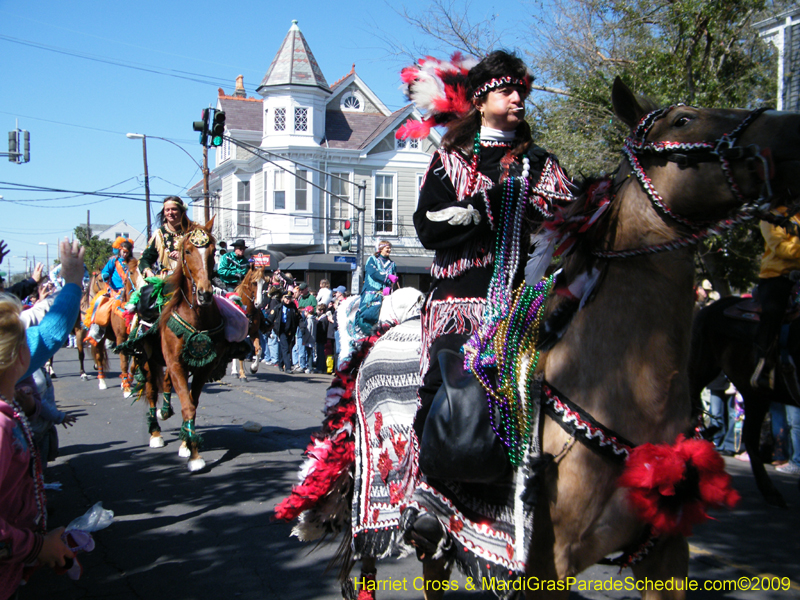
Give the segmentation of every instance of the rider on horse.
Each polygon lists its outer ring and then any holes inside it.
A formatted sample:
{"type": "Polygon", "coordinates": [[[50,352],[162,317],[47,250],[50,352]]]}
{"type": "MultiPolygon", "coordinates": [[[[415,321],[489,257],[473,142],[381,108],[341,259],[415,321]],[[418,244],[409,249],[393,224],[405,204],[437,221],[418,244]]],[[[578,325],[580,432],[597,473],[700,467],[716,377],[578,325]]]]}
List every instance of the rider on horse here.
{"type": "MultiPolygon", "coordinates": [[[[794,214],[783,227],[766,221],[761,221],[760,228],[765,241],[765,251],[762,258],[757,291],[762,310],[755,341],[755,346],[758,362],[750,382],[753,388],[770,389],[774,388],[775,344],[794,283],[789,277],[790,272],[800,269],[800,240],[797,227],[800,226],[800,216],[794,214]]],[[[782,217],[786,217],[787,209],[783,207],[776,210],[782,217]]]]}
{"type": "Polygon", "coordinates": [[[248,260],[244,256],[244,252],[247,248],[243,239],[238,239],[232,245],[234,251],[225,253],[220,260],[217,270],[219,278],[226,287],[227,291],[232,292],[243,279],[249,268],[248,260]]]}
{"type": "Polygon", "coordinates": [[[93,299],[84,322],[89,330],[89,337],[95,342],[99,342],[104,338],[105,328],[108,324],[108,317],[114,301],[111,292],[118,298],[120,292],[125,286],[129,278],[127,262],[131,257],[133,252],[133,242],[129,239],[125,239],[119,243],[119,255],[113,256],[109,260],[101,272],[102,281],[106,283],[107,288],[97,293],[93,299]]]}
{"type": "Polygon", "coordinates": [[[139,261],[139,269],[145,276],[150,277],[172,272],[176,268],[178,257],[178,249],[184,236],[189,229],[190,224],[187,214],[187,207],[178,196],[169,196],[164,199],[163,208],[158,217],[160,227],[151,237],[139,261]]]}
{"type": "MultiPolygon", "coordinates": [[[[423,307],[420,402],[414,426],[419,437],[435,394],[442,385],[442,374],[436,355],[446,349],[458,352],[484,321],[508,303],[496,294],[522,284],[531,233],[550,208],[546,193],[555,190],[563,195],[566,178],[553,155],[533,144],[530,127],[525,118],[525,104],[533,78],[521,58],[503,51],[495,51],[471,68],[454,93],[467,91],[462,103],[452,102],[452,115],[433,114],[425,119],[438,124],[447,123],[448,130],[424,177],[414,218],[417,234],[424,247],[435,250],[432,269],[433,281],[423,307]]],[[[435,549],[446,531],[436,517],[422,512],[407,534],[415,545],[435,549]]],[[[428,86],[421,85],[430,75],[429,64],[435,59],[426,59],[415,73],[412,67],[403,72],[410,98],[420,105],[438,105],[423,97],[428,86]]],[[[416,137],[426,132],[408,130],[400,134],[416,137]]]]}

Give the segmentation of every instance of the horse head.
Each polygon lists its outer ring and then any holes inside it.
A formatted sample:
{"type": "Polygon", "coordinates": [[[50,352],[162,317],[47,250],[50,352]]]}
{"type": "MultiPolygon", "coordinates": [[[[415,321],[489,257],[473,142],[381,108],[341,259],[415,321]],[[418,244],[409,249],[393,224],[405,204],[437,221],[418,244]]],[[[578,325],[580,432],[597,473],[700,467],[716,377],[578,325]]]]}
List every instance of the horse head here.
{"type": "Polygon", "coordinates": [[[713,223],[757,217],[759,212],[798,200],[800,189],[800,114],[761,109],[752,111],[733,109],[702,109],[678,104],[658,109],[641,102],[618,77],[613,86],[612,101],[615,113],[630,129],[631,133],[624,143],[623,152],[626,158],[617,178],[617,186],[636,185],[640,187],[639,201],[627,216],[633,217],[634,212],[642,213],[643,204],[652,204],[662,223],[654,222],[650,238],[637,242],[649,244],[672,241],[676,235],[668,229],[677,229],[681,235],[700,235],[713,223]]]}
{"type": "Polygon", "coordinates": [[[250,263],[249,269],[242,282],[237,288],[237,292],[242,296],[246,296],[252,303],[256,309],[262,309],[265,303],[264,298],[267,286],[270,280],[267,274],[265,267],[258,267],[254,264],[250,263]]]}
{"type": "Polygon", "coordinates": [[[204,307],[213,304],[213,288],[211,280],[214,271],[215,237],[211,234],[215,217],[213,217],[203,226],[197,225],[184,236],[180,246],[180,268],[175,271],[182,276],[183,292],[190,304],[195,300],[198,306],[204,307]]]}

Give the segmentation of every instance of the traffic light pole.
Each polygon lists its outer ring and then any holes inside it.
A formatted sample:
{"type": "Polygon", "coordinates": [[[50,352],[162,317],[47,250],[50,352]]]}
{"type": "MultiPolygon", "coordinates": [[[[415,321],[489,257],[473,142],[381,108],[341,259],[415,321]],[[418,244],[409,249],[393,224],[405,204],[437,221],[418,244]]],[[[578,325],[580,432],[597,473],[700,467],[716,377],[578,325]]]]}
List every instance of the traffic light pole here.
{"type": "Polygon", "coordinates": [[[203,148],[203,166],[202,170],[203,174],[203,183],[204,205],[204,219],[206,224],[210,219],[209,183],[208,154],[208,147],[204,145],[203,148]]]}
{"type": "Polygon", "coordinates": [[[355,206],[357,213],[356,215],[357,219],[358,237],[357,242],[357,267],[351,288],[352,294],[357,294],[361,292],[361,283],[364,278],[365,250],[365,215],[366,207],[365,203],[366,187],[366,180],[362,179],[357,185],[358,191],[358,205],[355,206]]]}

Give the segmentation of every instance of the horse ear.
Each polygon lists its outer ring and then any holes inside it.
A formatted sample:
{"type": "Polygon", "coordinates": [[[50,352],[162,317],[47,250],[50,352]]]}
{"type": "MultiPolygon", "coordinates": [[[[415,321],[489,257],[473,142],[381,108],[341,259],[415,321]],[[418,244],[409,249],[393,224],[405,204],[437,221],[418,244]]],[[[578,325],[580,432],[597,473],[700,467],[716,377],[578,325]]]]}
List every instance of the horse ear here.
{"type": "Polygon", "coordinates": [[[618,75],[614,81],[612,91],[612,105],[615,114],[632,130],[638,125],[639,121],[646,111],[640,104],[636,96],[618,75]]]}
{"type": "Polygon", "coordinates": [[[203,228],[205,229],[207,233],[211,233],[213,226],[215,220],[216,214],[211,217],[211,218],[205,225],[203,228]]]}

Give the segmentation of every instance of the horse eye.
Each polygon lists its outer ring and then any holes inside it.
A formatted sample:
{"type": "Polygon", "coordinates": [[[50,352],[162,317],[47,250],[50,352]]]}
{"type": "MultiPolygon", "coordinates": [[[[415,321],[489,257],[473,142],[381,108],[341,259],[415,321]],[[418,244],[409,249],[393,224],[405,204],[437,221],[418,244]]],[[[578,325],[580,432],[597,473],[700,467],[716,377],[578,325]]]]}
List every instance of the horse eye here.
{"type": "Polygon", "coordinates": [[[690,116],[686,115],[682,115],[675,119],[673,126],[676,127],[682,127],[689,124],[693,120],[690,116]]]}

